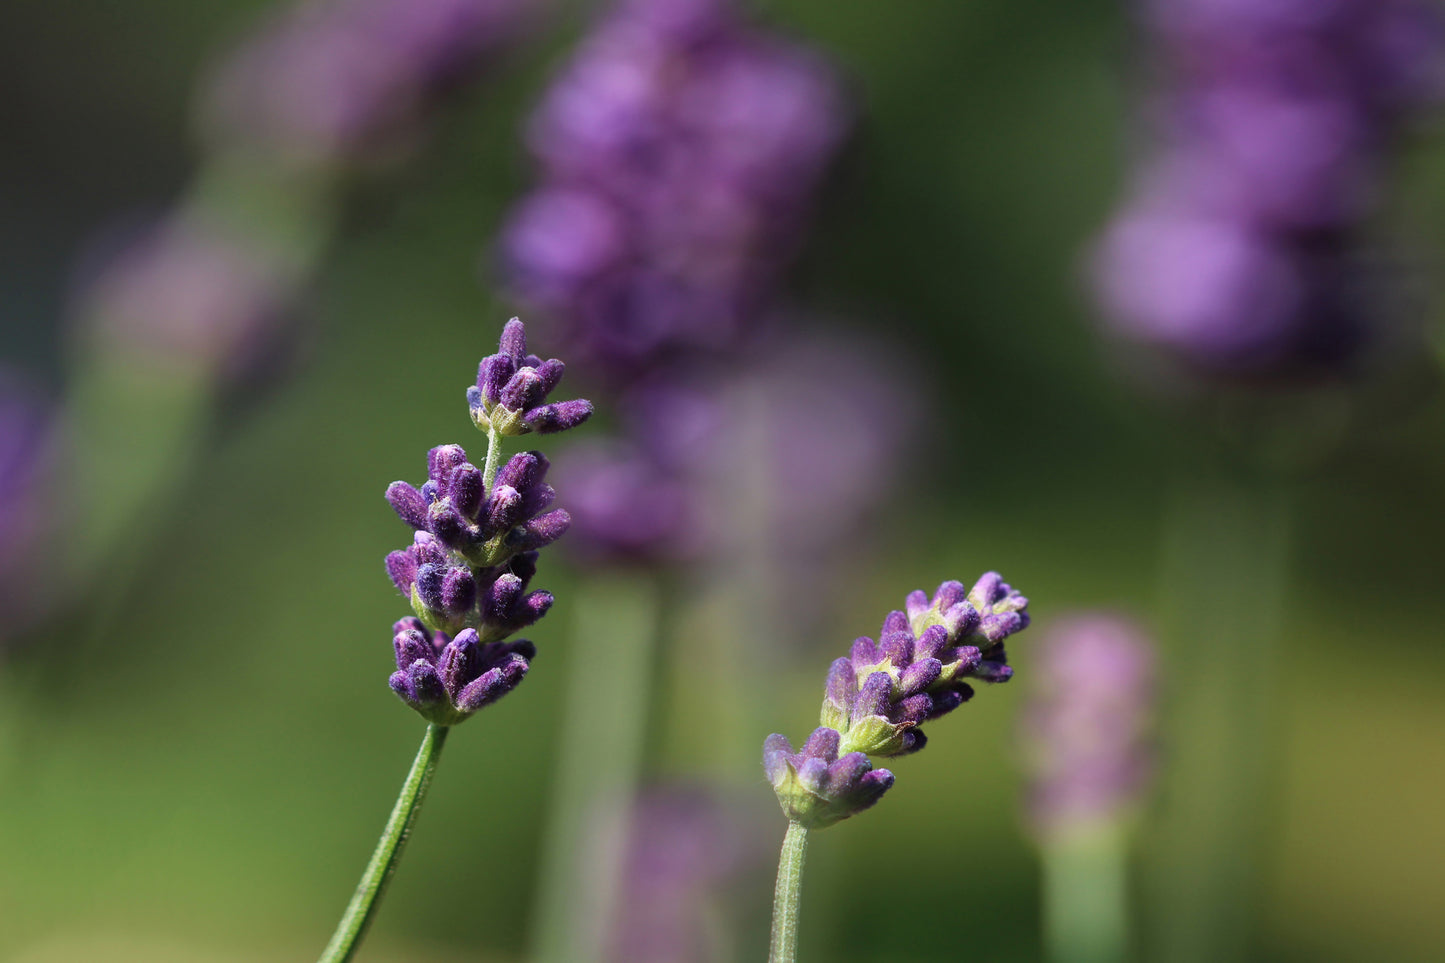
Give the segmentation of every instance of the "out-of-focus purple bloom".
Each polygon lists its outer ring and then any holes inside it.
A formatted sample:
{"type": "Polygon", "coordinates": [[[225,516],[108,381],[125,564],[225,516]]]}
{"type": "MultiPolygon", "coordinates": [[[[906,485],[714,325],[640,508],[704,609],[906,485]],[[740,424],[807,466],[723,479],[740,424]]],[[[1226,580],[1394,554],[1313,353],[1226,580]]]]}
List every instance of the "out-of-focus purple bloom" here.
{"type": "Polygon", "coordinates": [[[708,963],[718,958],[716,929],[729,887],[760,854],[748,844],[753,835],[745,824],[746,808],[703,786],[655,786],[641,792],[633,805],[627,854],[618,891],[625,896],[619,899],[604,958],[611,963],[708,963]]]}
{"type": "Polygon", "coordinates": [[[774,567],[807,579],[822,558],[856,535],[859,524],[901,472],[899,458],[917,432],[920,413],[908,387],[898,382],[875,348],[832,337],[778,338],[736,370],[678,371],[637,382],[619,401],[626,436],[638,440],[603,443],[566,453],[556,468],[571,494],[574,548],[594,556],[665,560],[729,553],[773,555],[774,567]]]}
{"type": "Polygon", "coordinates": [[[1100,301],[1110,324],[1127,336],[1164,347],[1197,366],[1222,373],[1267,374],[1305,368],[1339,367],[1360,353],[1374,320],[1340,299],[1340,272],[1357,268],[1362,222],[1376,209],[1389,153],[1410,112],[1445,95],[1445,19],[1435,4],[1413,0],[1148,0],[1144,10],[1164,88],[1152,117],[1159,144],[1142,166],[1136,188],[1097,248],[1093,266],[1100,301]]]}
{"type": "Polygon", "coordinates": [[[108,351],[182,366],[235,379],[251,374],[272,353],[294,291],[291,279],[249,241],[200,216],[175,216],[135,236],[83,277],[78,301],[87,337],[95,338],[108,351]]]}
{"type": "Polygon", "coordinates": [[[589,418],[593,410],[590,401],[580,399],[549,403],[546,398],[561,380],[566,366],[558,359],[543,360],[527,353],[525,327],[519,319],[513,317],[504,328],[498,353],[485,357],[480,364],[476,384],[468,388],[466,394],[473,421],[482,430],[493,430],[506,437],[533,433],[554,433],[578,426],[589,418]]]}
{"type": "Polygon", "coordinates": [[[830,69],[811,53],[746,26],[729,0],[624,0],[596,29],[547,96],[532,122],[528,141],[543,170],[544,184],[518,206],[501,240],[499,257],[515,292],[567,326],[589,355],[623,377],[678,349],[732,349],[770,295],[794,245],[821,175],[846,128],[846,108],[830,69]]]}
{"type": "Polygon", "coordinates": [[[1109,613],[1080,613],[1055,623],[1038,649],[1032,679],[1034,687],[1023,722],[1025,754],[1031,778],[1029,814],[1035,831],[1044,840],[1114,825],[1138,806],[1152,773],[1154,760],[1150,736],[1156,692],[1156,661],[1153,647],[1141,629],[1129,619],[1109,613]]]}
{"type": "Polygon", "coordinates": [[[51,530],[56,521],[51,491],[56,455],[55,415],[21,380],[0,369],[0,643],[24,629],[43,607],[53,560],[51,530]]]}
{"type": "Polygon", "coordinates": [[[995,573],[983,575],[970,590],[954,581],[942,583],[931,598],[920,590],[909,594],[904,609],[888,614],[877,642],[867,637],[856,639],[849,657],[836,659],[828,673],[820,724],[800,753],[794,753],[785,736],[773,734],[764,745],[764,767],[788,819],[816,828],[828,825],[871,806],[893,781],[890,773],[884,781],[871,776],[867,755],[899,756],[920,750],[926,742],[920,724],[950,712],[974,695],[967,679],[1005,683],[1012,675],[1003,647],[1004,639],[1028,626],[1027,600],[995,573]]]}
{"type": "Polygon", "coordinates": [[[407,617],[394,625],[394,641],[397,669],[389,678],[389,685],[398,696],[430,722],[443,726],[456,725],[479,709],[496,701],[516,687],[528,671],[530,659],[535,656],[535,647],[528,640],[482,643],[475,629],[463,629],[454,638],[441,631],[432,632],[417,619],[407,617]]]}
{"type": "Polygon", "coordinates": [[[202,100],[202,125],[220,148],[306,164],[369,163],[405,148],[425,121],[436,99],[477,70],[485,57],[517,38],[533,10],[528,0],[310,0],[284,13],[222,64],[202,100]]]}

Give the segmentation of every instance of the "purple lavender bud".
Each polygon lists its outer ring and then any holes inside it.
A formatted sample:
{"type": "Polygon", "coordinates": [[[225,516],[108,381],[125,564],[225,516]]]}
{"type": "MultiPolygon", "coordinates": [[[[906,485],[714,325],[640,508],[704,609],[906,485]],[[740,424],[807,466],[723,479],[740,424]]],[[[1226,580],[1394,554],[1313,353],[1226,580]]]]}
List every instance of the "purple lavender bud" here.
{"type": "Polygon", "coordinates": [[[397,481],[390,485],[385,494],[386,499],[403,521],[415,529],[422,530],[427,529],[427,502],[416,488],[405,482],[397,481]]]}
{"type": "Polygon", "coordinates": [[[512,642],[483,642],[474,628],[463,629],[453,638],[443,631],[431,632],[412,619],[399,623],[395,643],[399,670],[390,677],[389,684],[399,697],[429,721],[441,725],[455,725],[483,706],[494,702],[519,684],[535,654],[535,647],[525,639],[512,642]]]}
{"type": "Polygon", "coordinates": [[[839,757],[840,734],[830,728],[821,727],[812,734],[801,752],[794,753],[788,739],[778,734],[770,735],[764,743],[764,769],[787,818],[812,828],[824,828],[872,806],[892,784],[893,776],[886,770],[873,770],[865,754],[856,751],[839,757]]]}
{"type": "Polygon", "coordinates": [[[1152,644],[1137,624],[1116,614],[1078,613],[1052,625],[1037,653],[1032,689],[1023,719],[1024,755],[1031,782],[1029,812],[1033,831],[1043,840],[1090,832],[1125,820],[1143,799],[1153,770],[1152,719],[1156,697],[1156,661],[1152,644]]]}
{"type": "Polygon", "coordinates": [[[555,358],[545,361],[526,353],[525,327],[519,319],[513,318],[504,328],[499,344],[499,352],[483,360],[479,369],[477,385],[467,393],[471,416],[478,427],[505,436],[523,435],[532,432],[556,432],[581,425],[592,413],[591,402],[580,400],[546,404],[547,395],[560,383],[565,366],[555,358]]]}
{"type": "Polygon", "coordinates": [[[469,519],[476,519],[484,497],[485,490],[482,472],[470,464],[459,467],[450,477],[448,495],[458,513],[463,517],[469,519]]]}
{"type": "Polygon", "coordinates": [[[558,509],[539,516],[526,523],[519,532],[514,529],[513,537],[509,537],[509,546],[516,551],[530,551],[546,546],[561,537],[567,530],[570,525],[570,515],[564,510],[558,509]]]}

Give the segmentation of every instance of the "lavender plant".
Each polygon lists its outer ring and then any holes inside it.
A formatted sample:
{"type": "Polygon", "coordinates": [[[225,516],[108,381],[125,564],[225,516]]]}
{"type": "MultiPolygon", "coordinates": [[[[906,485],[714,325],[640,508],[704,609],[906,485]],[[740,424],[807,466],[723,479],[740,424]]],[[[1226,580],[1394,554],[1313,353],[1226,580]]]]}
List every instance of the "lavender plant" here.
{"type": "Polygon", "coordinates": [[[413,545],[386,557],[386,571],[416,613],[394,624],[395,671],[388,682],[397,696],[428,722],[425,737],[375,852],[320,963],[341,963],[352,959],[375,912],[417,816],[449,729],[515,689],[526,675],[536,649],[530,641],[509,637],[540,619],[553,604],[551,593],[528,590],[540,549],[563,535],[570,520],[564,509],[549,509],[556,493],[545,481],[547,462],[540,452],[517,453],[499,470],[503,436],[565,430],[583,423],[593,411],[589,401],[573,400],[549,404],[546,399],[562,377],[563,363],[528,354],[524,324],[515,317],[503,328],[498,352],[482,360],[476,385],[466,391],[475,423],[487,432],[487,453],[482,469],[470,463],[461,445],[438,446],[428,453],[428,479],[419,488],[398,480],[387,489],[386,498],[400,518],[415,530],[413,545]]]}
{"type": "Polygon", "coordinates": [[[1043,858],[1045,938],[1052,958],[1060,963],[1114,963],[1123,957],[1129,942],[1125,861],[1129,824],[1145,797],[1154,767],[1152,728],[1157,681],[1154,648],[1144,631],[1130,619],[1109,612],[1078,613],[1052,625],[1037,651],[1033,686],[1023,719],[1023,757],[1029,776],[1028,823],[1043,858]]]}
{"type": "Polygon", "coordinates": [[[789,823],[781,853],[775,894],[770,963],[795,963],[802,871],[809,831],[829,826],[872,807],[895,782],[890,770],[873,768],[868,756],[896,757],[919,751],[926,743],[921,723],[943,716],[969,700],[975,692],[969,680],[1000,684],[1013,676],[1004,647],[1005,639],[1028,626],[1027,600],[993,571],[980,578],[970,590],[956,580],[942,583],[931,598],[921,590],[908,595],[904,609],[890,612],[877,639],[858,638],[849,656],[835,660],[828,673],[819,726],[796,753],[786,736],[773,733],[764,743],[764,769],[789,823]]]}

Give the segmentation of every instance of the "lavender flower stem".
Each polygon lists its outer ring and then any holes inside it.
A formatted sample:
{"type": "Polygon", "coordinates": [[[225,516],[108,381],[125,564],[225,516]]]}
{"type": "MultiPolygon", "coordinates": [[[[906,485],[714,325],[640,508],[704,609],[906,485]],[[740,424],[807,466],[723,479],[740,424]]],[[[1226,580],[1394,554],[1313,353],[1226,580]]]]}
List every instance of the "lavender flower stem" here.
{"type": "Polygon", "coordinates": [[[797,956],[797,936],[800,906],[802,877],[806,854],[809,829],[797,821],[790,821],[781,851],[775,891],[769,963],[795,963],[797,956]]]}
{"type": "Polygon", "coordinates": [[[1043,899],[1044,933],[1048,959],[1054,963],[1117,963],[1124,958],[1128,942],[1128,929],[1125,834],[1118,829],[1056,839],[1043,847],[1043,899]]]}
{"type": "Polygon", "coordinates": [[[378,845],[330,942],[319,958],[317,963],[348,963],[358,950],[397,864],[426,794],[448,732],[448,727],[431,724],[428,728],[378,845]]]}
{"type": "Polygon", "coordinates": [[[489,427],[487,434],[488,448],[483,473],[483,489],[488,492],[492,491],[499,466],[502,447],[501,442],[501,437],[495,427],[489,427]]]}

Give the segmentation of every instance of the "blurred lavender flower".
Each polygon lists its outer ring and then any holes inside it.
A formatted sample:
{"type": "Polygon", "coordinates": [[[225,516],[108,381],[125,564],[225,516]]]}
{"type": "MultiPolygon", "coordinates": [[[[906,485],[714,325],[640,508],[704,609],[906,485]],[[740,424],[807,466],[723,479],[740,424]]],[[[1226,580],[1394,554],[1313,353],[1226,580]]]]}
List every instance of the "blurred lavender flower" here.
{"type": "Polygon", "coordinates": [[[1368,341],[1376,319],[1346,297],[1354,284],[1341,284],[1341,274],[1360,270],[1361,226],[1376,207],[1390,148],[1412,112],[1445,93],[1445,21],[1436,5],[1422,0],[1147,0],[1143,13],[1165,86],[1154,119],[1160,143],[1142,167],[1134,193],[1100,240],[1094,259],[1095,283],[1109,324],[1127,336],[1162,346],[1197,366],[1223,373],[1263,373],[1348,363],[1368,341]]]}
{"type": "Polygon", "coordinates": [[[797,754],[783,735],[771,735],[764,745],[764,767],[789,820],[811,828],[824,827],[870,807],[894,781],[891,772],[871,769],[867,755],[899,756],[920,750],[926,742],[920,724],[949,713],[974,695],[967,679],[1004,683],[1013,676],[1002,647],[1005,638],[1028,626],[1027,600],[994,573],[986,573],[969,591],[959,582],[944,582],[931,598],[921,591],[909,594],[905,611],[892,611],[885,620],[877,643],[867,637],[856,640],[849,657],[837,659],[829,669],[820,726],[797,754]]]}
{"type": "Polygon", "coordinates": [[[731,553],[769,562],[805,593],[810,579],[828,577],[816,562],[852,540],[901,469],[901,456],[915,439],[922,414],[911,389],[889,374],[894,368],[877,360],[884,349],[831,335],[779,337],[736,369],[680,370],[639,381],[618,401],[625,437],[569,451],[556,468],[570,492],[574,526],[573,549],[594,557],[668,561],[731,553]]]}
{"type": "Polygon", "coordinates": [[[286,11],[221,65],[202,99],[202,123],[217,148],[303,164],[373,163],[410,146],[436,100],[479,69],[484,58],[517,38],[533,11],[528,0],[309,0],[286,11]]]}
{"type": "Polygon", "coordinates": [[[633,802],[627,854],[618,891],[626,895],[618,903],[604,959],[612,963],[705,963],[726,957],[719,952],[717,926],[728,888],[761,853],[748,844],[754,837],[745,823],[746,808],[703,786],[668,785],[644,789],[633,802]]]}
{"type": "Polygon", "coordinates": [[[1039,838],[1052,840],[1116,824],[1138,806],[1154,765],[1150,735],[1156,691],[1156,661],[1153,646],[1135,622],[1109,613],[1078,613],[1054,624],[1037,650],[1033,678],[1034,686],[1023,724],[1025,756],[1031,775],[1030,819],[1039,838]]]}
{"type": "Polygon", "coordinates": [[[55,521],[51,500],[56,455],[56,416],[20,378],[0,369],[0,643],[24,630],[44,607],[49,568],[54,556],[49,543],[55,521]]]}
{"type": "Polygon", "coordinates": [[[770,294],[799,234],[814,190],[846,127],[844,103],[830,70],[811,53],[747,27],[729,0],[623,0],[592,34],[542,104],[531,126],[529,142],[546,182],[517,208],[499,246],[504,271],[516,293],[567,326],[587,354],[622,378],[674,351],[732,349],[770,294]]]}
{"type": "MultiPolygon", "coordinates": [[[[502,640],[539,620],[554,604],[551,593],[527,590],[536,570],[537,550],[562,536],[570,521],[566,511],[548,509],[556,493],[544,480],[549,462],[540,452],[518,453],[496,472],[501,435],[512,433],[490,431],[487,468],[472,466],[460,444],[439,446],[428,452],[428,480],[419,488],[398,480],[388,487],[385,497],[402,520],[416,530],[412,546],[387,555],[386,570],[399,591],[409,600],[417,617],[397,623],[395,641],[398,668],[390,686],[408,704],[436,725],[450,726],[505,694],[522,680],[535,649],[526,640],[503,644],[502,640]]],[[[510,386],[515,379],[546,365],[526,353],[524,325],[514,317],[504,328],[498,353],[481,362],[482,373],[493,372],[493,382],[510,386]]],[[[469,405],[475,413],[475,388],[468,390],[469,405]]],[[[591,413],[589,401],[560,403],[579,406],[591,413]]],[[[562,362],[548,361],[560,378],[562,362]]],[[[495,420],[501,410],[511,410],[492,407],[487,412],[495,420]]],[[[552,423],[548,431],[571,427],[552,423]]],[[[542,394],[556,383],[552,377],[542,394]]]]}
{"type": "Polygon", "coordinates": [[[108,257],[100,254],[94,267],[83,271],[78,299],[85,332],[106,351],[129,357],[143,357],[235,381],[257,372],[273,350],[295,289],[283,269],[248,239],[195,212],[183,212],[120,243],[108,257]]]}

